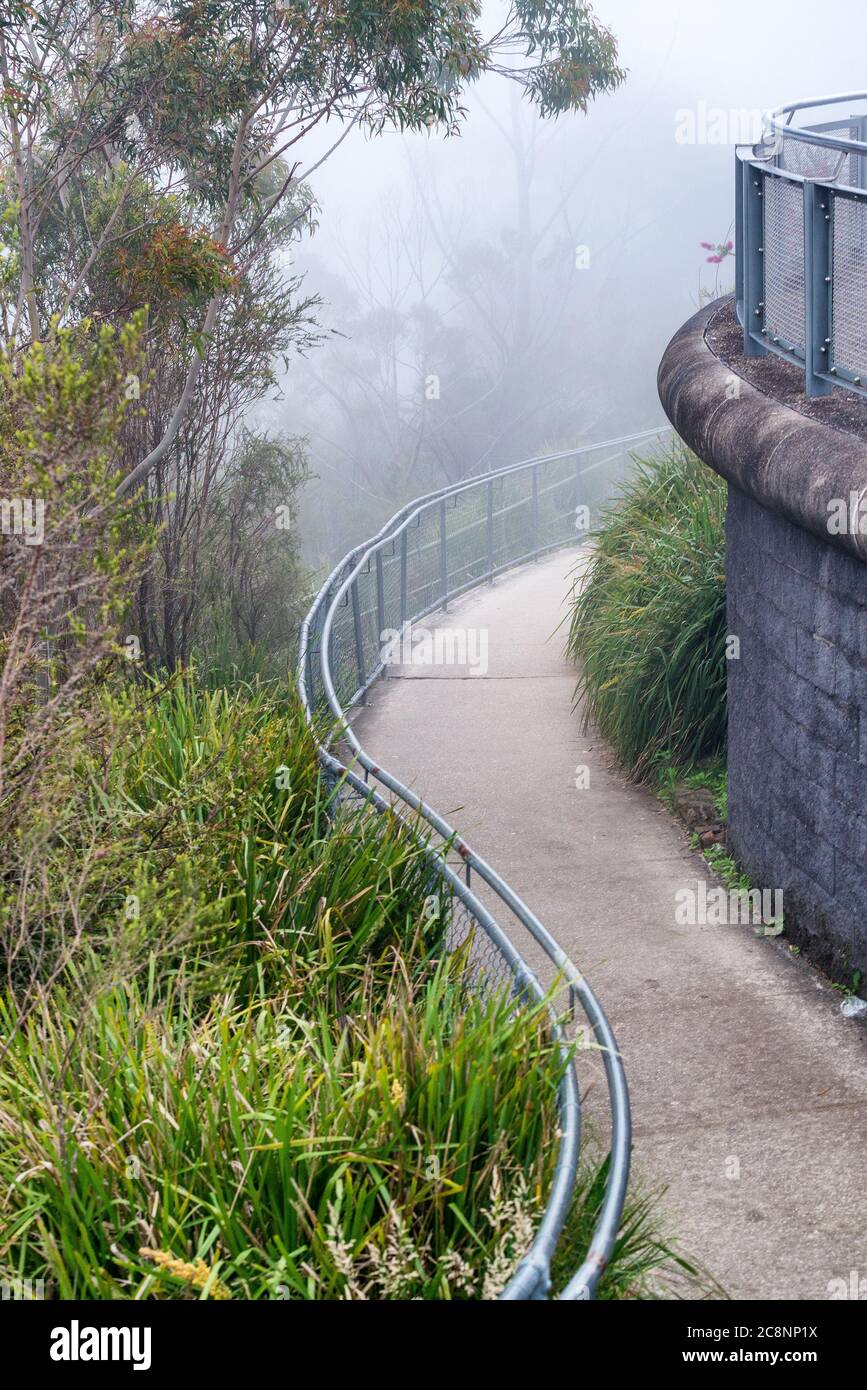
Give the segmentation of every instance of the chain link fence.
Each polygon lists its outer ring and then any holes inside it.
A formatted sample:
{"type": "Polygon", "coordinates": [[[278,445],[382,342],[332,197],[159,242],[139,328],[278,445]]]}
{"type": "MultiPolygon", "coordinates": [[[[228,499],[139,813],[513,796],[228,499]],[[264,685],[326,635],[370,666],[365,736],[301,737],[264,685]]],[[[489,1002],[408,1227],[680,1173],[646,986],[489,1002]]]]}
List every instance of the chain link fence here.
{"type": "MultiPolygon", "coordinates": [[[[317,736],[320,762],[340,804],[402,814],[428,856],[432,879],[448,914],[447,945],[467,952],[472,982],[485,991],[511,985],[516,1002],[551,1000],[515,942],[529,937],[567,990],[573,1009],[581,1009],[607,1081],[611,1129],[611,1156],[605,1197],[587,1255],[559,1297],[569,1300],[591,1299],[616,1239],[628,1180],[630,1121],[625,1075],[609,1023],[587,982],[524,902],[436,811],[366,753],[345,718],[385,668],[390,645],[412,624],[477,586],[560,547],[582,541],[629,472],[633,450],[671,434],[668,430],[647,432],[528,461],[445,488],[408,504],[370,541],[354,549],[332,572],[315,598],[301,630],[298,691],[317,736]]],[[[501,1296],[505,1300],[549,1298],[551,1291],[551,1261],[573,1197],[578,1173],[581,1126],[580,1097],[570,1044],[559,1015],[550,1004],[551,1031],[562,1061],[568,1061],[558,1088],[559,1146],[551,1190],[531,1248],[501,1296]]]]}

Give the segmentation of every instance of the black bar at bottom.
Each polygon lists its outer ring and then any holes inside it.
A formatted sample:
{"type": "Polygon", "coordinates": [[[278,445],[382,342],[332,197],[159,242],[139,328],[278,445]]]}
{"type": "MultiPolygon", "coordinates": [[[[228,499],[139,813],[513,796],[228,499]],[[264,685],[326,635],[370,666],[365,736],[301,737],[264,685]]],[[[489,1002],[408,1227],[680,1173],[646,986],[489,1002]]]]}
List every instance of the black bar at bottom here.
{"type": "MultiPolygon", "coordinates": [[[[466,1304],[427,1309],[365,1302],[360,1312],[346,1302],[309,1303],[278,1299],[260,1303],[172,1301],[102,1303],[0,1302],[0,1321],[6,1350],[13,1349],[22,1369],[59,1382],[156,1375],[175,1385],[215,1376],[214,1384],[231,1384],[237,1375],[264,1381],[278,1364],[291,1376],[293,1354],[308,1358],[317,1347],[329,1381],[345,1367],[348,1376],[357,1370],[360,1347],[370,1347],[370,1329],[375,1324],[378,1340],[397,1334],[393,1355],[397,1356],[405,1317],[423,1316],[427,1335],[451,1327],[451,1318],[460,1317],[464,1328],[478,1316],[498,1318],[504,1314],[466,1304]]],[[[681,1368],[701,1374],[705,1368],[761,1368],[768,1373],[794,1366],[826,1373],[857,1368],[867,1280],[849,1277],[820,1302],[650,1301],[634,1300],[561,1304],[547,1313],[527,1312],[527,1335],[570,1336],[576,1378],[608,1357],[620,1376],[624,1370],[644,1374],[681,1368]]],[[[485,1365],[492,1370],[498,1355],[514,1355],[515,1305],[510,1305],[508,1335],[486,1344],[485,1365]]]]}

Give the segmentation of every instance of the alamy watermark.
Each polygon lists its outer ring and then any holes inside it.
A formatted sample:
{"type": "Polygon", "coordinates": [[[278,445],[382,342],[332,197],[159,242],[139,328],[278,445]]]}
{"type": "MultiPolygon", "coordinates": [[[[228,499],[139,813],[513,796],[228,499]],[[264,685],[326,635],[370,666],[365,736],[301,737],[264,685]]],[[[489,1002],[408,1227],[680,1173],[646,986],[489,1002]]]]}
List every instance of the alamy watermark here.
{"type": "Polygon", "coordinates": [[[130,1362],[134,1371],[147,1370],[151,1367],[151,1342],[152,1332],[150,1327],[108,1326],[82,1326],[77,1319],[72,1319],[69,1326],[57,1326],[51,1331],[50,1359],[56,1362],[130,1362]]]}
{"type": "Polygon", "coordinates": [[[399,666],[422,667],[463,667],[473,676],[485,675],[488,670],[488,630],[483,628],[452,628],[440,627],[431,629],[406,623],[402,629],[384,629],[380,635],[380,659],[386,667],[399,666]]]}
{"type": "Polygon", "coordinates": [[[830,535],[867,535],[867,489],[860,492],[851,491],[848,498],[831,498],[827,504],[828,517],[827,528],[830,535]]]}
{"type": "Polygon", "coordinates": [[[681,926],[705,926],[752,925],[758,928],[761,935],[770,936],[782,935],[784,927],[783,891],[779,889],[728,889],[710,886],[700,879],[693,888],[679,889],[675,895],[675,923],[681,926]]]}
{"type": "Polygon", "coordinates": [[[833,1301],[867,1301],[867,1278],[861,1277],[859,1270],[851,1270],[848,1280],[842,1277],[831,1279],[827,1285],[828,1298],[833,1301]]]}
{"type": "Polygon", "coordinates": [[[20,498],[0,498],[0,532],[4,535],[16,535],[22,537],[26,545],[41,545],[44,540],[44,526],[45,504],[44,499],[20,498]]]}
{"type": "Polygon", "coordinates": [[[767,150],[777,152],[781,146],[782,136],[772,131],[768,123],[766,113],[758,108],[726,108],[714,106],[703,100],[693,107],[677,109],[675,113],[675,142],[681,145],[729,145],[762,143],[767,150]]]}
{"type": "Polygon", "coordinates": [[[9,1279],[0,1279],[0,1301],[45,1301],[45,1280],[38,1279],[13,1277],[9,1279]]]}

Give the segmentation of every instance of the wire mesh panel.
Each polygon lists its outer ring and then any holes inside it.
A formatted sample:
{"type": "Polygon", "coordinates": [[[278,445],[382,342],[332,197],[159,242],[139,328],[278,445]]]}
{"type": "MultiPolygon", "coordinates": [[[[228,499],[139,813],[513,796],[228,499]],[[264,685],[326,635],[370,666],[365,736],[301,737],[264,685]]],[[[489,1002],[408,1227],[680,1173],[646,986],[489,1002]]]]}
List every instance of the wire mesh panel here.
{"type": "Polygon", "coordinates": [[[515,982],[514,970],[469,908],[452,894],[445,897],[444,908],[447,915],[446,946],[452,952],[461,951],[467,963],[462,979],[469,987],[485,996],[499,993],[515,982]]]}
{"type": "Polygon", "coordinates": [[[500,487],[495,490],[494,542],[493,547],[494,569],[501,569],[533,553],[533,485],[530,469],[522,473],[509,475],[502,479],[500,487]]]}
{"type": "MultiPolygon", "coordinates": [[[[449,953],[460,952],[466,963],[461,979],[467,987],[486,996],[500,992],[514,982],[514,968],[481,924],[471,908],[455,892],[453,883],[447,876],[446,861],[435,848],[431,847],[429,880],[429,900],[432,906],[432,916],[442,925],[444,946],[449,953]]],[[[357,783],[330,770],[326,774],[326,781],[329,786],[327,813],[332,827],[360,816],[382,814],[382,808],[370,794],[369,789],[363,789],[357,783]]]]}
{"type": "Polygon", "coordinates": [[[335,610],[329,645],[328,660],[337,682],[337,687],[341,697],[341,703],[351,704],[357,691],[363,683],[357,660],[353,613],[350,596],[346,594],[339,601],[335,610]]]}
{"type": "Polygon", "coordinates": [[[487,484],[455,496],[446,510],[447,583],[449,592],[481,582],[490,575],[492,567],[492,550],[489,533],[489,496],[491,489],[487,484]]]}
{"type": "Polygon", "coordinates": [[[831,353],[832,367],[867,381],[867,197],[833,193],[831,197],[833,264],[832,280],[831,353]]]}
{"type": "Polygon", "coordinates": [[[867,395],[867,336],[864,329],[867,308],[865,238],[865,203],[867,199],[867,92],[791,103],[771,114],[761,143],[737,151],[737,313],[743,329],[745,356],[761,356],[770,351],[804,365],[806,394],[813,396],[828,395],[836,386],[867,395]],[[813,119],[822,108],[834,108],[832,119],[813,119]],[[809,123],[799,123],[808,111],[809,123]]]}
{"type": "Polygon", "coordinates": [[[380,636],[384,642],[383,633],[392,633],[400,629],[402,621],[402,564],[400,539],[395,537],[386,545],[378,551],[375,561],[379,569],[382,595],[380,612],[381,622],[380,636]]]}
{"type": "Polygon", "coordinates": [[[554,460],[539,466],[537,480],[538,526],[538,541],[541,549],[547,549],[581,539],[576,523],[576,514],[580,496],[579,474],[582,465],[574,458],[563,460],[554,460]]]}
{"type": "MultiPolygon", "coordinates": [[[[858,157],[842,150],[814,144],[788,136],[782,135],[777,163],[779,168],[812,179],[835,179],[841,183],[852,183],[857,179],[858,157]]],[[[823,126],[823,134],[831,137],[838,136],[844,139],[858,138],[858,123],[847,120],[836,125],[823,126]]]]}
{"type": "Polygon", "coordinates": [[[804,202],[802,184],[779,176],[765,174],[763,178],[764,210],[764,319],[768,334],[786,348],[800,354],[804,354],[805,340],[804,202]]]}
{"type": "Polygon", "coordinates": [[[406,530],[407,556],[407,617],[426,612],[442,593],[441,576],[440,520],[442,512],[438,503],[423,509],[417,518],[408,524],[406,530]]]}

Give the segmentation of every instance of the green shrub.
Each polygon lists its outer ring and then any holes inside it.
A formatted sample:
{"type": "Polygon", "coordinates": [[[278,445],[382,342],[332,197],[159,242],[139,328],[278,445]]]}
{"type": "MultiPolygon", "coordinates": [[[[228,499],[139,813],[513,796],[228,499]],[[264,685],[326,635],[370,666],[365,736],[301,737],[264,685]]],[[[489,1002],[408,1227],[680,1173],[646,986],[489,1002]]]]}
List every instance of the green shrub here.
{"type": "Polygon", "coordinates": [[[645,778],[660,757],[683,766],[720,755],[725,743],[726,717],[724,530],[726,492],[724,483],[678,442],[669,451],[637,463],[637,472],[608,511],[595,537],[586,575],[576,594],[570,616],[568,652],[582,666],[575,699],[584,699],[586,719],[592,718],[622,763],[636,779],[645,778]]]}

